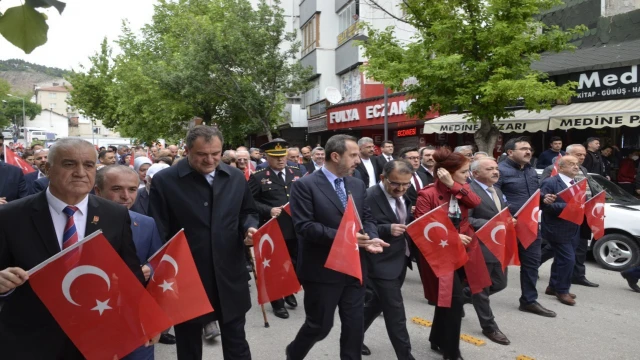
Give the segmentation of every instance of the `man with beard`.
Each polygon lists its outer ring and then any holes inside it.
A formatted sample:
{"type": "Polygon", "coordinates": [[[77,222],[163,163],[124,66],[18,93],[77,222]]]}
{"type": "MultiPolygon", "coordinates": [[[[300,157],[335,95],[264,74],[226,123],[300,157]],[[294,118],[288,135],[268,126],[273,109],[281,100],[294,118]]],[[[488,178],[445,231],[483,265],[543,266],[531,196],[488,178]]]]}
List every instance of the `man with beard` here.
{"type": "Polygon", "coordinates": [[[433,183],[434,178],[433,173],[435,165],[435,160],[433,159],[433,155],[436,149],[432,146],[427,146],[422,148],[420,154],[421,164],[417,171],[425,175],[427,179],[427,185],[433,183]]]}
{"type": "Polygon", "coordinates": [[[312,158],[311,151],[312,151],[311,147],[307,146],[301,148],[301,152],[303,159],[303,164],[305,164],[305,165],[311,162],[312,162],[312,158]]]}
{"type": "Polygon", "coordinates": [[[35,151],[34,162],[33,166],[37,169],[37,171],[25,175],[24,178],[30,195],[36,193],[34,189],[34,183],[39,179],[46,177],[45,172],[45,166],[47,161],[48,155],[49,150],[43,149],[35,151]]]}

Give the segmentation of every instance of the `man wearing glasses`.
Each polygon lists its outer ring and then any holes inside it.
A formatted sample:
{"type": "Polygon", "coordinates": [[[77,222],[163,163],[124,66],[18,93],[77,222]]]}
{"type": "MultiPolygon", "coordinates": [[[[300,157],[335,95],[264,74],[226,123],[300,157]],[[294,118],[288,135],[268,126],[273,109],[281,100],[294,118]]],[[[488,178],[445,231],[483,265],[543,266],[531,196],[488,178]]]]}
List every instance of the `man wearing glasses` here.
{"type": "Polygon", "coordinates": [[[473,146],[469,145],[464,145],[466,146],[459,146],[454,149],[455,154],[456,153],[460,153],[465,156],[469,158],[472,158],[473,156],[473,146]]]}
{"type": "MultiPolygon", "coordinates": [[[[505,160],[499,163],[500,178],[494,187],[500,189],[506,198],[511,214],[514,215],[539,188],[538,176],[536,171],[530,164],[533,150],[527,138],[512,138],[504,145],[507,156],[505,160]]],[[[521,291],[519,310],[547,317],[555,317],[556,313],[545,308],[537,302],[538,295],[536,287],[541,256],[541,238],[539,234],[537,239],[526,249],[518,242],[519,255],[521,263],[520,275],[521,291]]],[[[546,194],[543,201],[548,204],[554,202],[556,197],[554,194],[546,194]]]]}
{"type": "Polygon", "coordinates": [[[412,213],[416,203],[418,192],[424,187],[431,183],[424,173],[418,171],[420,164],[420,155],[418,149],[416,148],[407,147],[400,150],[400,157],[410,163],[414,172],[411,178],[411,186],[406,192],[406,196],[409,200],[411,204],[412,213]]]}

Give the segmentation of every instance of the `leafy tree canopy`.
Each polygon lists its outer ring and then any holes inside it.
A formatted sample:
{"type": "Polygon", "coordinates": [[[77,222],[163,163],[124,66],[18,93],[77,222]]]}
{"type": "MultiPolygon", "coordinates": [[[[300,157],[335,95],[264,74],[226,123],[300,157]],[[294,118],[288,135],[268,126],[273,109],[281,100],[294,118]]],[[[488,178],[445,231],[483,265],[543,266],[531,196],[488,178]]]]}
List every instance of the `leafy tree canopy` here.
{"type": "Polygon", "coordinates": [[[11,94],[15,96],[7,96],[10,92],[10,86],[8,82],[3,79],[0,79],[0,128],[3,128],[15,122],[22,127],[23,103],[24,99],[25,115],[26,117],[32,120],[39,114],[41,113],[41,105],[33,103],[29,101],[29,96],[20,96],[17,94],[11,94]]]}

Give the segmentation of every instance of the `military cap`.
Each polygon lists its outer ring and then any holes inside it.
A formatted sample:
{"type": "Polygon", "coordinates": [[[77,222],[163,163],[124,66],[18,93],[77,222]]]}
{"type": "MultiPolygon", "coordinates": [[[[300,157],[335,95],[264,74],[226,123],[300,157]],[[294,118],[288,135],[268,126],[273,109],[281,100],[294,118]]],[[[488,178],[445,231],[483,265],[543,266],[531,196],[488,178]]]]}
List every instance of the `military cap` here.
{"type": "Polygon", "coordinates": [[[260,149],[266,153],[267,155],[279,157],[287,155],[287,149],[289,144],[285,140],[280,138],[276,138],[270,142],[264,144],[260,146],[260,149]]]}

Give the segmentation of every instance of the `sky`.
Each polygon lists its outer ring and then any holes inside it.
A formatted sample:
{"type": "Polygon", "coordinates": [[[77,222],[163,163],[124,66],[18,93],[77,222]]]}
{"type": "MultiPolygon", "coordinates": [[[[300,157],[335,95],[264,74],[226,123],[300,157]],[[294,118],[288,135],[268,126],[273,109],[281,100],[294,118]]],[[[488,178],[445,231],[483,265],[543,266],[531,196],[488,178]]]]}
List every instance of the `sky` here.
{"type": "MultiPolygon", "coordinates": [[[[0,61],[15,58],[42,65],[70,70],[74,69],[79,70],[78,64],[89,65],[88,57],[99,51],[101,42],[106,35],[110,43],[118,37],[121,32],[122,19],[127,19],[132,29],[137,30],[152,20],[154,0],[60,0],[66,3],[66,7],[61,16],[54,8],[37,10],[45,13],[48,18],[47,23],[49,27],[47,44],[37,48],[30,54],[26,54],[8,42],[0,35],[0,61]]],[[[21,0],[1,0],[0,5],[0,12],[4,12],[8,8],[21,5],[21,0]]]]}

